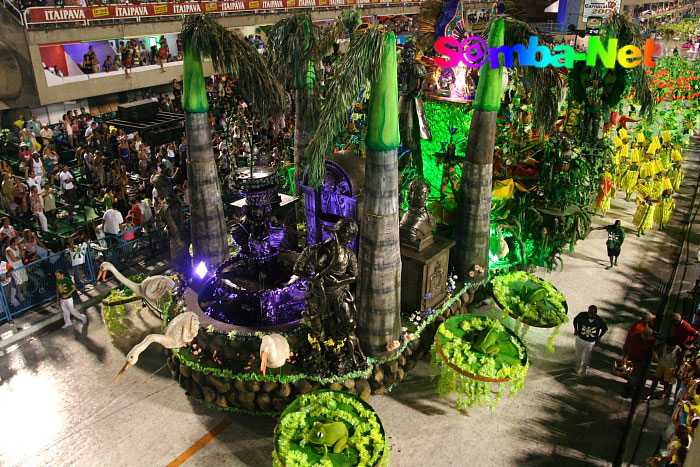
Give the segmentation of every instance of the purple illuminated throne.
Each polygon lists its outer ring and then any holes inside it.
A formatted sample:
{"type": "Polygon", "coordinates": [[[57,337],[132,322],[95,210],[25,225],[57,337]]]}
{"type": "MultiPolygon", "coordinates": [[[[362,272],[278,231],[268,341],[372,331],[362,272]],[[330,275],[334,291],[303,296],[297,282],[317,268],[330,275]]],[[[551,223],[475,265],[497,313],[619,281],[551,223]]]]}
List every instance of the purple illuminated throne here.
{"type": "MultiPolygon", "coordinates": [[[[351,218],[360,224],[364,186],[365,161],[362,157],[351,151],[340,151],[329,156],[325,162],[325,174],[324,183],[316,191],[308,185],[308,173],[305,172],[301,186],[305,196],[306,206],[307,236],[307,244],[313,244],[321,242],[329,238],[330,234],[324,227],[333,227],[337,221],[343,218],[351,218]]],[[[357,255],[358,251],[357,238],[348,245],[357,255]]]]}

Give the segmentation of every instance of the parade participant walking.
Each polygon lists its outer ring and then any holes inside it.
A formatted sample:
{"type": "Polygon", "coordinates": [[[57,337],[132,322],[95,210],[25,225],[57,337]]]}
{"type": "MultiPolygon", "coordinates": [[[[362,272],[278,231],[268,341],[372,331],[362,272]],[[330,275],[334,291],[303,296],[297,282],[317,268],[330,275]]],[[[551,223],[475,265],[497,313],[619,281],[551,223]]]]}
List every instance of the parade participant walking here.
{"type": "Polygon", "coordinates": [[[625,387],[623,397],[630,397],[639,384],[644,385],[646,379],[642,379],[646,362],[651,355],[657,358],[656,354],[653,351],[656,343],[653,334],[652,328],[646,328],[640,333],[629,333],[622,348],[624,366],[627,367],[627,362],[631,362],[633,366],[632,372],[629,377],[625,387]]]}
{"type": "Polygon", "coordinates": [[[59,306],[63,313],[64,321],[63,329],[72,326],[72,324],[70,316],[73,315],[84,323],[86,323],[87,319],[85,315],[76,311],[73,304],[73,295],[77,290],[72,280],[61,270],[57,270],[55,273],[56,278],[57,300],[59,306]]]}
{"type": "Polygon", "coordinates": [[[662,380],[664,388],[661,398],[664,398],[668,396],[678,368],[682,362],[683,350],[677,346],[674,338],[670,337],[666,342],[659,358],[657,368],[653,378],[648,399],[650,399],[654,396],[654,392],[658,384],[659,380],[662,380]]]}
{"type": "Polygon", "coordinates": [[[573,321],[574,331],[574,335],[577,336],[575,347],[576,352],[575,365],[577,372],[581,375],[585,375],[588,368],[593,350],[597,342],[604,336],[608,329],[604,320],[597,315],[597,307],[594,305],[590,305],[587,312],[582,312],[577,315],[573,321]]]}
{"type": "Polygon", "coordinates": [[[590,230],[606,230],[608,234],[608,238],[606,243],[608,256],[610,260],[610,265],[606,267],[607,270],[611,269],[615,266],[618,266],[618,260],[623,242],[625,238],[625,232],[621,225],[621,220],[616,220],[614,224],[595,228],[590,230]]]}

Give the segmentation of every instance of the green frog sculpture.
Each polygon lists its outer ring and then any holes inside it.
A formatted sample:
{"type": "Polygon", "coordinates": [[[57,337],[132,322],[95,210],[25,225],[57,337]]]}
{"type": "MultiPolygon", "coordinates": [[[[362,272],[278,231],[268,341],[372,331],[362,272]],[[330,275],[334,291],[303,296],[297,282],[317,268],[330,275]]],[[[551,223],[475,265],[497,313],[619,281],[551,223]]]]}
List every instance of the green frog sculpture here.
{"type": "Polygon", "coordinates": [[[498,329],[488,327],[479,331],[470,334],[469,339],[472,345],[472,348],[481,353],[489,355],[496,355],[499,351],[498,329]]]}
{"type": "Polygon", "coordinates": [[[323,449],[324,457],[328,452],[328,447],[332,446],[332,451],[337,454],[348,448],[347,441],[348,443],[349,433],[347,427],[344,423],[340,422],[325,423],[315,422],[309,434],[309,442],[323,449]]]}

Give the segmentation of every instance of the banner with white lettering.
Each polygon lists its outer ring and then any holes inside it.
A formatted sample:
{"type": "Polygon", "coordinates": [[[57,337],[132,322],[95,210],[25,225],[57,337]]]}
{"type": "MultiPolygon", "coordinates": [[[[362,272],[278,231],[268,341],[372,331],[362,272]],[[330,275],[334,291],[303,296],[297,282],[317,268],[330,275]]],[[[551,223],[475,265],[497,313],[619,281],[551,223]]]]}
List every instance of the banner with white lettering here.
{"type": "Polygon", "coordinates": [[[210,12],[224,12],[266,10],[274,9],[348,6],[394,3],[403,3],[403,0],[240,0],[238,1],[224,1],[177,3],[162,3],[137,5],[86,7],[31,7],[26,10],[26,17],[29,23],[68,22],[73,21],[96,20],[181,15],[210,12]]]}
{"type": "Polygon", "coordinates": [[[584,0],[583,17],[583,22],[587,23],[589,17],[600,17],[605,18],[613,12],[619,12],[622,4],[622,0],[584,0]]]}

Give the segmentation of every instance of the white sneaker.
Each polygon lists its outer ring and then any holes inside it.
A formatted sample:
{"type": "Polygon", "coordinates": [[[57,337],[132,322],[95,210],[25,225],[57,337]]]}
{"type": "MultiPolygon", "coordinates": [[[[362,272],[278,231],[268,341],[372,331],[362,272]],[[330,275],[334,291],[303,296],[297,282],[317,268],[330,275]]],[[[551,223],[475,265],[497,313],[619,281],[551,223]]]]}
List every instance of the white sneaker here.
{"type": "Polygon", "coordinates": [[[72,326],[72,322],[68,322],[66,323],[61,327],[63,328],[67,328],[72,326]]]}
{"type": "Polygon", "coordinates": [[[87,318],[85,314],[80,314],[80,319],[84,325],[87,321],[87,318]]]}

